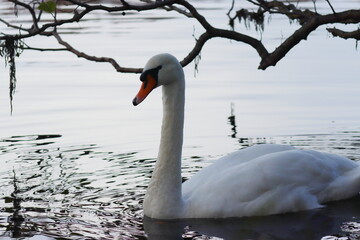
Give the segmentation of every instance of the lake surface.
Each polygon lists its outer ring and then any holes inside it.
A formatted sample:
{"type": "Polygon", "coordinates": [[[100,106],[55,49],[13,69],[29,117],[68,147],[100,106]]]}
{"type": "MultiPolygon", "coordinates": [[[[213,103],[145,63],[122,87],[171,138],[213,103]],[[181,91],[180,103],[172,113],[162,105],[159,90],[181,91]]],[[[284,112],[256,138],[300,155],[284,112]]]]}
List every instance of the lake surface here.
{"type": "MultiPolygon", "coordinates": [[[[109,64],[88,62],[65,52],[43,52],[25,51],[17,60],[17,89],[13,103],[14,109],[11,116],[8,94],[8,68],[0,67],[0,185],[0,238],[57,239],[298,239],[360,239],[360,198],[335,203],[316,210],[276,216],[222,220],[206,220],[159,222],[143,219],[142,201],[156,160],[162,112],[160,90],[154,91],[140,106],[132,107],[132,100],[140,87],[139,75],[116,73],[109,64]]],[[[184,69],[187,80],[185,134],[183,157],[183,174],[184,180],[225,154],[250,145],[261,143],[289,144],[306,149],[312,149],[340,154],[356,161],[360,160],[360,80],[360,63],[355,41],[332,38],[322,27],[302,42],[275,66],[264,71],[257,70],[259,58],[253,49],[244,44],[222,39],[212,39],[202,50],[198,73],[192,63],[184,69]],[[235,119],[233,125],[229,120],[230,115],[235,119]]],[[[182,59],[194,44],[193,34],[198,37],[203,31],[196,22],[176,13],[159,10],[151,12],[120,14],[93,13],[83,21],[60,28],[63,38],[77,48],[92,55],[113,57],[123,66],[142,67],[151,55],[167,51],[182,59]]],[[[260,36],[272,50],[298,26],[279,16],[273,16],[262,34],[238,24],[238,29],[254,36],[260,36]]],[[[232,1],[207,1],[192,1],[213,25],[227,28],[227,13],[232,1]]],[[[58,47],[54,38],[36,37],[25,42],[33,47],[58,47]]],[[[350,7],[359,8],[359,1],[334,1],[333,6],[339,11],[350,7]]],[[[13,12],[11,5],[1,0],[0,16],[13,12]]],[[[327,11],[328,6],[319,2],[317,6],[318,11],[327,11]]],[[[29,17],[20,10],[18,18],[25,21],[29,17]]],[[[312,6],[312,0],[301,4],[312,6]]],[[[247,6],[240,1],[238,6],[247,6]]],[[[1,24],[0,30],[5,31],[1,24]]]]}

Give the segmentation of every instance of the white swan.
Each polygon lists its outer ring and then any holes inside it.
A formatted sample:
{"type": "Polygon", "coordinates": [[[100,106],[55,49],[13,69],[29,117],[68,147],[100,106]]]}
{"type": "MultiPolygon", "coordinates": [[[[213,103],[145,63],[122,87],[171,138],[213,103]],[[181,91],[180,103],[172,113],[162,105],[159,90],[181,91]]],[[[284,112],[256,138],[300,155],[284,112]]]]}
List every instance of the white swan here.
{"type": "Polygon", "coordinates": [[[320,207],[322,203],[349,198],[358,194],[360,190],[360,165],[346,158],[331,154],[307,150],[300,150],[291,146],[266,144],[254,146],[234,152],[220,159],[213,164],[201,170],[190,179],[182,184],[181,173],[181,157],[183,137],[185,83],[183,70],[177,59],[169,54],[160,54],[153,57],[148,61],[140,78],[142,82],[141,88],[133,101],[133,105],[139,105],[155,87],[162,86],[163,96],[163,117],[161,133],[161,139],[157,161],[144,201],[144,213],[147,217],[159,219],[200,218],[218,218],[267,215],[311,209],[320,207]]]}

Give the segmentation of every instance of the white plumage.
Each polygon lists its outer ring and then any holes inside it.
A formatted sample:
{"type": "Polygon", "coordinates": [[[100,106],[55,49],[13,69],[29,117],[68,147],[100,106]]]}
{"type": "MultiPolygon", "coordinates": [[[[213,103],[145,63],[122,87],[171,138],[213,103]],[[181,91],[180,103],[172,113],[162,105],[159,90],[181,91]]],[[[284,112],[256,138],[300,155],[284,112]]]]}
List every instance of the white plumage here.
{"type": "Polygon", "coordinates": [[[185,92],[185,82],[182,68],[176,58],[169,54],[160,54],[151,58],[145,66],[141,79],[143,84],[133,103],[137,106],[156,86],[163,86],[163,119],[158,159],[144,201],[144,214],[150,218],[165,219],[188,218],[219,218],[266,215],[297,211],[317,208],[326,202],[349,198],[358,194],[360,190],[360,164],[337,155],[308,150],[300,150],[291,146],[266,144],[252,146],[232,153],[218,160],[213,164],[201,170],[185,183],[181,184],[181,153],[183,137],[183,131],[185,92]]]}
{"type": "Polygon", "coordinates": [[[183,184],[183,199],[191,204],[187,211],[197,213],[192,217],[204,217],[209,218],[266,215],[317,208],[324,202],[348,198],[358,193],[360,188],[360,170],[355,162],[336,155],[308,150],[300,150],[289,146],[265,144],[263,145],[256,145],[230,154],[218,160],[213,164],[201,170],[189,180],[183,184]],[[353,175],[350,171],[357,168],[353,175]]]}

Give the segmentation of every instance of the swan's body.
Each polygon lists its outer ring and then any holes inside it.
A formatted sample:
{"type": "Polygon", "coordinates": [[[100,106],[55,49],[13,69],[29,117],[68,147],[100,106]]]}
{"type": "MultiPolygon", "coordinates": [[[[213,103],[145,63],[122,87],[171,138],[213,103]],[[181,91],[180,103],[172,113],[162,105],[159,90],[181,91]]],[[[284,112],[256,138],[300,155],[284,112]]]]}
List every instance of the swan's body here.
{"type": "Polygon", "coordinates": [[[349,198],[358,194],[360,190],[360,165],[353,161],[336,155],[307,150],[300,150],[290,146],[265,144],[252,146],[227,155],[208,167],[204,168],[183,184],[181,180],[181,155],[183,136],[185,83],[183,70],[176,58],[168,54],[161,54],[155,56],[148,61],[140,78],[143,84],[133,102],[136,106],[157,86],[163,86],[163,105],[164,111],[158,159],[144,201],[144,214],[150,218],[165,219],[188,218],[218,218],[267,215],[311,209],[320,207],[322,203],[349,198]]]}

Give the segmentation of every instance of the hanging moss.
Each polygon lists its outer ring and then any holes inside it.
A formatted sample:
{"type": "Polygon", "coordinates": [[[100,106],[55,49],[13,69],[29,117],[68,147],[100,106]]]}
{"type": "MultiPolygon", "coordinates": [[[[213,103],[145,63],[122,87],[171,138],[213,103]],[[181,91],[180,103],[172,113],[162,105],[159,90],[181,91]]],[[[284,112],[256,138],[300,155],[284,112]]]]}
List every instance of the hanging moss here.
{"type": "Polygon", "coordinates": [[[8,64],[9,68],[10,77],[9,88],[9,95],[10,99],[11,111],[12,113],[13,107],[12,102],[16,87],[16,72],[15,57],[17,57],[22,53],[24,45],[23,41],[14,39],[12,38],[7,38],[7,39],[0,42],[0,56],[4,58],[6,67],[8,64]]]}
{"type": "Polygon", "coordinates": [[[265,11],[264,11],[259,8],[258,11],[255,12],[249,11],[246,9],[241,9],[235,13],[240,23],[243,20],[247,28],[250,28],[250,22],[256,23],[255,24],[255,29],[258,31],[263,31],[264,29],[264,17],[265,11]]]}

